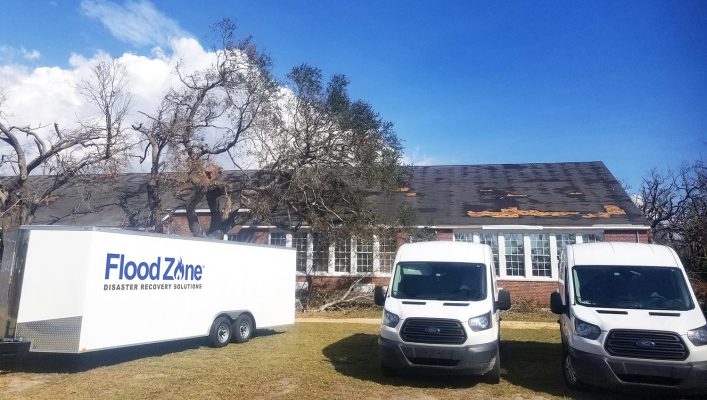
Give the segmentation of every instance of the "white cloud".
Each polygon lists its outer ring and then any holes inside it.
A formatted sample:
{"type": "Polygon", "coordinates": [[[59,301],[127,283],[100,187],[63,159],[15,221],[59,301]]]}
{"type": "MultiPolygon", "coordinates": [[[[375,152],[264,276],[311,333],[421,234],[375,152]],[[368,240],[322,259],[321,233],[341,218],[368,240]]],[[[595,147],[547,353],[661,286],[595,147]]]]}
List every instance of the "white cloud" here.
{"type": "MultiPolygon", "coordinates": [[[[55,121],[62,128],[69,129],[77,125],[77,120],[97,115],[97,110],[82,97],[76,90],[77,83],[90,77],[92,67],[102,60],[111,59],[110,55],[104,52],[99,52],[89,57],[73,53],[69,60],[69,66],[65,68],[54,66],[36,68],[13,64],[0,65],[0,89],[4,94],[6,99],[2,104],[2,117],[7,124],[19,126],[51,126],[55,121]]],[[[154,112],[168,89],[177,85],[178,78],[174,71],[178,61],[183,72],[187,74],[205,68],[216,60],[216,53],[204,49],[194,38],[180,38],[172,41],[169,45],[169,56],[154,53],[150,56],[143,56],[127,52],[114,59],[126,67],[128,82],[128,90],[132,95],[131,110],[126,122],[129,126],[144,119],[139,111],[150,114],[154,112]]]]}
{"type": "Polygon", "coordinates": [[[20,50],[24,58],[31,61],[39,59],[41,55],[39,51],[35,49],[29,50],[25,49],[23,46],[20,50]]]}
{"type": "Polygon", "coordinates": [[[111,33],[115,37],[120,40],[136,46],[169,46],[172,39],[190,37],[191,35],[180,27],[178,23],[155,8],[153,4],[148,1],[128,1],[121,5],[107,0],[82,0],[80,7],[83,13],[87,16],[98,19],[111,33]]]}
{"type": "Polygon", "coordinates": [[[0,63],[7,64],[14,63],[17,59],[22,58],[29,61],[34,61],[38,60],[42,56],[38,50],[34,49],[29,50],[23,47],[16,48],[16,47],[5,45],[0,45],[0,63]]]}
{"type": "Polygon", "coordinates": [[[442,165],[446,163],[441,163],[438,159],[432,156],[422,153],[421,149],[418,147],[409,152],[407,150],[403,156],[403,161],[406,165],[421,166],[438,165],[442,165]]]}

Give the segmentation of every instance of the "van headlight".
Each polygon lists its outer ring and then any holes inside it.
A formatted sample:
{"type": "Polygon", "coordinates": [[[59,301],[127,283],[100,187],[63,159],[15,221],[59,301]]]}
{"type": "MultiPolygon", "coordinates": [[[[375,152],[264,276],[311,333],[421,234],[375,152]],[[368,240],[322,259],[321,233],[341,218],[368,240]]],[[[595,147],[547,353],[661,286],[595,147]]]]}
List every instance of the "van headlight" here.
{"type": "Polygon", "coordinates": [[[491,320],[491,313],[490,311],[485,314],[471,318],[467,321],[470,327],[474,332],[482,331],[491,328],[492,325],[491,320]]]}
{"type": "Polygon", "coordinates": [[[586,322],[579,319],[575,317],[574,320],[574,333],[579,336],[585,338],[594,340],[598,338],[601,333],[601,329],[597,326],[586,322]]]}
{"type": "Polygon", "coordinates": [[[399,316],[386,310],[384,310],[382,323],[386,326],[393,328],[395,328],[399,322],[400,319],[399,316]]]}
{"type": "Polygon", "coordinates": [[[687,336],[690,341],[696,346],[702,346],[707,344],[707,325],[706,325],[699,328],[688,331],[687,336]]]}

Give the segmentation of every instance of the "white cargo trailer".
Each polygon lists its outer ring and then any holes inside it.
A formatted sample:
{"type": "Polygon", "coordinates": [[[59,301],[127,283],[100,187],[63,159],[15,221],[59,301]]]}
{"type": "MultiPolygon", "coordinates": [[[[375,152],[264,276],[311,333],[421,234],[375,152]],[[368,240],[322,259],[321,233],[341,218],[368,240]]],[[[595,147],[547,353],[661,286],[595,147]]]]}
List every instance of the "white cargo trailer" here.
{"type": "Polygon", "coordinates": [[[3,335],[0,352],[17,352],[25,350],[38,352],[76,353],[196,337],[207,337],[214,347],[226,346],[231,340],[246,342],[257,328],[270,328],[294,323],[295,251],[291,249],[207,239],[181,237],[92,227],[30,227],[19,228],[13,238],[6,243],[0,273],[0,331],[3,335]]]}

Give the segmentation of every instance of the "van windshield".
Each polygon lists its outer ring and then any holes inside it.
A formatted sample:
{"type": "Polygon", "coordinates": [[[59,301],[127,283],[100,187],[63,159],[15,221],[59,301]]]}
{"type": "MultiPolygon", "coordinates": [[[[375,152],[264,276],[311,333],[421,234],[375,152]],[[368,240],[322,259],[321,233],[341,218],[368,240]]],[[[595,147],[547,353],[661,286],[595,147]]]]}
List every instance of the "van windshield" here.
{"type": "Polygon", "coordinates": [[[694,307],[684,276],[679,268],[675,268],[640,266],[575,266],[573,270],[573,281],[576,302],[581,305],[592,307],[634,309],[647,309],[685,311],[694,307]]]}
{"type": "Polygon", "coordinates": [[[486,268],[485,264],[450,262],[402,262],[398,264],[392,284],[392,297],[402,299],[477,301],[485,299],[487,295],[486,286],[486,268]]]}

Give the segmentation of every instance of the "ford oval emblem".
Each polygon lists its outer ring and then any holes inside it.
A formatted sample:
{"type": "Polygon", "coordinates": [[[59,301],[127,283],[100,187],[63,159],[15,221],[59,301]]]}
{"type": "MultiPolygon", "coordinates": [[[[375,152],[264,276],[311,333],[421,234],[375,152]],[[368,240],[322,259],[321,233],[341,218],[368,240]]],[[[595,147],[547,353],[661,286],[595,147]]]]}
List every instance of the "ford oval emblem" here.
{"type": "Polygon", "coordinates": [[[640,340],[635,343],[637,347],[645,349],[651,349],[655,347],[656,345],[656,343],[652,341],[648,340],[640,340]]]}
{"type": "Polygon", "coordinates": [[[426,333],[431,334],[436,334],[440,333],[441,330],[439,328],[435,327],[426,327],[425,330],[426,333]]]}

